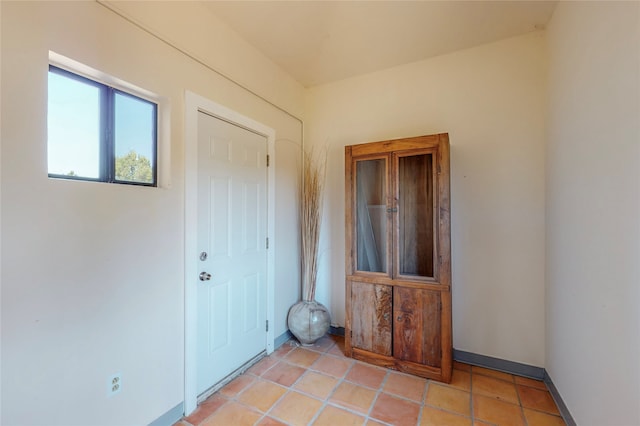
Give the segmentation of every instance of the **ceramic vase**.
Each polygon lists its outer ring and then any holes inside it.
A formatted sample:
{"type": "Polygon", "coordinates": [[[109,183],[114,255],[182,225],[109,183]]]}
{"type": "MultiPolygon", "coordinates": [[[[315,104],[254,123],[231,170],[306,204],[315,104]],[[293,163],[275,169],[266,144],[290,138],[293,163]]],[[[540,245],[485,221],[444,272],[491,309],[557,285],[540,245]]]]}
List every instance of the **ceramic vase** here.
{"type": "Polygon", "coordinates": [[[287,321],[289,329],[294,336],[299,340],[302,345],[309,346],[314,344],[316,340],[325,335],[329,329],[330,325],[330,314],[325,306],[315,301],[300,301],[292,306],[289,311],[287,321]]]}

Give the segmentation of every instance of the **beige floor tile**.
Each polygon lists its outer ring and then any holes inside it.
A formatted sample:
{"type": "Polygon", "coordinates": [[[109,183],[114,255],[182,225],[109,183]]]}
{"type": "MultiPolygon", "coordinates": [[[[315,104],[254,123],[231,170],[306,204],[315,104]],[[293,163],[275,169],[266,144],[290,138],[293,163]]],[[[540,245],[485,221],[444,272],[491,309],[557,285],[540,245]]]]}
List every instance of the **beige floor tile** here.
{"type": "Polygon", "coordinates": [[[311,371],[307,371],[298,381],[295,385],[294,388],[322,399],[326,399],[336,386],[338,382],[338,380],[332,377],[311,371]]]}
{"type": "Polygon", "coordinates": [[[335,344],[340,344],[344,345],[345,340],[344,335],[340,335],[329,334],[325,335],[335,342],[335,344]]]}
{"type": "Polygon", "coordinates": [[[272,381],[287,387],[291,386],[305,371],[305,369],[301,367],[289,364],[283,361],[281,361],[272,367],[264,373],[262,374],[262,378],[272,381]]]}
{"type": "Polygon", "coordinates": [[[184,419],[192,425],[198,425],[205,419],[218,409],[228,401],[228,399],[216,393],[201,403],[199,405],[193,413],[184,419]]]}
{"type": "Polygon", "coordinates": [[[293,391],[286,394],[275,406],[270,413],[270,415],[293,425],[305,425],[309,423],[322,406],[322,402],[315,399],[293,391]]]}
{"type": "Polygon", "coordinates": [[[250,375],[241,375],[220,389],[219,393],[232,399],[235,396],[254,382],[254,378],[250,375]]]}
{"type": "Polygon", "coordinates": [[[470,416],[471,398],[471,393],[445,386],[438,385],[431,382],[428,387],[427,394],[426,403],[433,406],[465,416],[470,416]]]}
{"type": "Polygon", "coordinates": [[[286,356],[287,354],[299,346],[298,345],[297,343],[293,341],[288,341],[283,344],[277,349],[273,352],[271,356],[276,356],[274,357],[282,358],[286,356]]]}
{"type": "Polygon", "coordinates": [[[501,380],[492,377],[474,374],[472,377],[472,392],[475,394],[480,394],[492,397],[500,400],[517,404],[519,403],[515,385],[514,383],[501,380]]]}
{"type": "Polygon", "coordinates": [[[565,426],[565,423],[561,417],[525,408],[524,413],[528,426],[565,426]]]}
{"type": "Polygon", "coordinates": [[[335,355],[339,357],[345,357],[345,351],[344,340],[342,339],[338,339],[335,341],[335,345],[330,348],[327,352],[328,353],[335,355]]]}
{"type": "Polygon", "coordinates": [[[325,354],[318,359],[310,368],[314,370],[319,371],[337,378],[342,378],[354,362],[354,361],[347,358],[339,358],[335,356],[329,354],[325,354]]]}
{"type": "Polygon", "coordinates": [[[264,358],[255,364],[247,370],[247,373],[253,374],[257,376],[261,376],[265,372],[276,364],[278,363],[278,359],[273,356],[269,356],[264,358]]]}
{"type": "Polygon", "coordinates": [[[471,387],[471,374],[467,372],[460,370],[453,369],[451,382],[447,385],[453,387],[466,391],[470,391],[471,387]]]}
{"type": "Polygon", "coordinates": [[[521,407],[515,404],[504,402],[494,398],[481,395],[473,395],[473,407],[474,419],[477,419],[501,426],[524,426],[525,424],[521,407]]]}
{"type": "Polygon", "coordinates": [[[321,355],[317,352],[313,351],[303,348],[297,348],[291,352],[284,358],[288,362],[306,368],[312,365],[321,355]]]}
{"type": "Polygon", "coordinates": [[[436,408],[426,406],[423,408],[420,426],[471,426],[471,418],[443,411],[436,408]]]}
{"type": "Polygon", "coordinates": [[[255,426],[287,426],[287,424],[279,421],[268,416],[266,416],[255,426]]]}
{"type": "Polygon", "coordinates": [[[398,426],[413,426],[417,424],[420,409],[420,405],[409,401],[391,396],[381,392],[375,402],[372,410],[369,416],[375,419],[398,426]]]}
{"type": "Polygon", "coordinates": [[[537,380],[518,376],[514,376],[515,382],[515,383],[519,385],[523,385],[546,391],[548,390],[544,382],[540,380],[537,380]]]}
{"type": "Polygon", "coordinates": [[[526,386],[518,385],[517,387],[521,403],[524,408],[529,408],[557,415],[560,414],[553,399],[548,391],[544,391],[526,386]]]}
{"type": "Polygon", "coordinates": [[[330,402],[353,410],[365,414],[367,414],[375,398],[376,392],[367,388],[347,382],[342,382],[330,398],[330,402]]]}
{"type": "Polygon", "coordinates": [[[476,374],[488,376],[511,382],[514,382],[514,376],[510,374],[494,370],[476,366],[472,366],[472,372],[474,375],[476,374]]]}
{"type": "Polygon", "coordinates": [[[313,424],[315,426],[360,426],[364,424],[365,418],[349,412],[340,408],[334,407],[330,405],[327,405],[320,414],[313,424]]]}
{"type": "Polygon", "coordinates": [[[357,361],[356,363],[347,374],[346,379],[351,382],[376,389],[380,387],[387,372],[385,369],[365,364],[357,361]]]}
{"type": "Polygon", "coordinates": [[[465,363],[457,362],[459,361],[454,361],[453,364],[453,369],[466,372],[469,373],[471,372],[471,365],[465,363]]]}
{"type": "Polygon", "coordinates": [[[390,372],[385,383],[383,389],[384,392],[404,397],[415,401],[421,403],[423,398],[426,386],[427,380],[419,377],[395,372],[390,372]]]}
{"type": "Polygon", "coordinates": [[[203,426],[227,426],[231,425],[238,426],[252,426],[260,419],[262,415],[243,406],[235,402],[230,401],[219,409],[202,423],[203,426]]]}
{"type": "Polygon", "coordinates": [[[270,356],[264,358],[200,405],[194,413],[178,422],[175,426],[254,425],[263,426],[306,425],[313,420],[315,425],[368,425],[372,426],[395,425],[418,425],[477,426],[559,426],[565,425],[544,382],[457,362],[454,362],[451,383],[445,384],[367,364],[344,356],[344,338],[325,335],[312,348],[286,343],[270,356]]]}
{"type": "Polygon", "coordinates": [[[242,403],[255,408],[262,412],[267,412],[279,398],[287,392],[287,389],[276,384],[266,381],[256,381],[241,393],[237,398],[242,403]]]}
{"type": "Polygon", "coordinates": [[[335,343],[334,339],[332,339],[330,335],[326,335],[316,341],[313,345],[307,346],[303,346],[307,349],[308,349],[320,352],[325,352],[331,348],[335,343]]]}

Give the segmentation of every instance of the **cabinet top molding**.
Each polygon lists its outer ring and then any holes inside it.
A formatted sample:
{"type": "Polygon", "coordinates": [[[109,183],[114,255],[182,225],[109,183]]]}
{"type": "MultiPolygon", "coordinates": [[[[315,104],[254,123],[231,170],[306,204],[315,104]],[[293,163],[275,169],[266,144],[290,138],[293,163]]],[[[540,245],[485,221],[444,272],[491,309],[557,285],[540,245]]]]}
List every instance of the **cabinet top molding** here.
{"type": "Polygon", "coordinates": [[[403,138],[391,140],[387,140],[376,142],[370,142],[346,146],[345,149],[350,149],[353,156],[358,156],[383,153],[392,152],[399,152],[407,150],[431,148],[437,148],[440,144],[449,144],[449,137],[448,133],[440,133],[440,134],[403,138]]]}

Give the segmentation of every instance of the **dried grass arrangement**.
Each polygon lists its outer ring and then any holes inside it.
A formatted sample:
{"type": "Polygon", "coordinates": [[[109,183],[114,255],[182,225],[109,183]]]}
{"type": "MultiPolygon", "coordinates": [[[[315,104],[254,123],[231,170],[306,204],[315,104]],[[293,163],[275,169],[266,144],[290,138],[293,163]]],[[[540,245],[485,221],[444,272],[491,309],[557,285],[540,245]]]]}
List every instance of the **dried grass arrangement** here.
{"type": "Polygon", "coordinates": [[[320,231],[322,219],[323,197],[327,159],[327,151],[309,150],[303,150],[302,173],[302,182],[300,196],[301,201],[300,210],[301,237],[302,299],[290,308],[287,318],[287,322],[290,332],[304,345],[313,345],[318,339],[326,334],[330,327],[330,315],[326,307],[315,300],[315,296],[317,280],[320,231]]]}
{"type": "Polygon", "coordinates": [[[309,150],[303,150],[302,173],[302,182],[300,196],[301,201],[300,210],[301,237],[302,299],[290,308],[287,318],[287,322],[290,332],[304,345],[312,345],[330,329],[330,315],[326,307],[315,300],[315,296],[317,280],[320,231],[322,219],[323,197],[327,159],[327,151],[309,150]]]}
{"type": "Polygon", "coordinates": [[[300,220],[301,228],[301,239],[302,297],[303,301],[312,302],[315,298],[316,284],[317,280],[320,230],[322,219],[323,199],[326,174],[327,152],[311,148],[311,149],[303,151],[301,196],[301,216],[300,220]]]}

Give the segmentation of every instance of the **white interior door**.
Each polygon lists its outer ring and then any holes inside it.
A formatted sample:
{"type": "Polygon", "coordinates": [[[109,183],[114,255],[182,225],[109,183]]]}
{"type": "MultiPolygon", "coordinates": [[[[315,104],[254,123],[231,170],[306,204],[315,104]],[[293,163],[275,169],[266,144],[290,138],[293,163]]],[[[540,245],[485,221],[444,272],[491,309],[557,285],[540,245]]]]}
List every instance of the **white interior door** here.
{"type": "Polygon", "coordinates": [[[198,112],[198,270],[197,311],[197,392],[201,394],[265,349],[267,344],[266,322],[267,318],[267,253],[266,249],[267,227],[267,138],[218,118],[198,112]]]}

